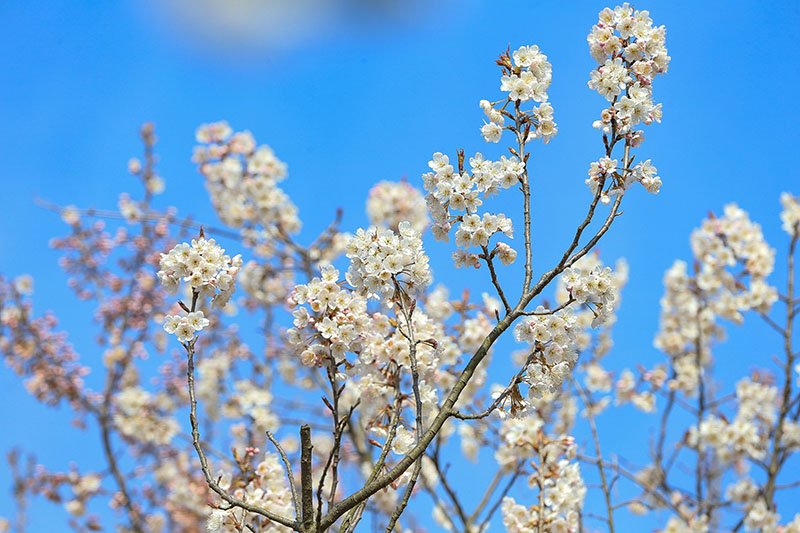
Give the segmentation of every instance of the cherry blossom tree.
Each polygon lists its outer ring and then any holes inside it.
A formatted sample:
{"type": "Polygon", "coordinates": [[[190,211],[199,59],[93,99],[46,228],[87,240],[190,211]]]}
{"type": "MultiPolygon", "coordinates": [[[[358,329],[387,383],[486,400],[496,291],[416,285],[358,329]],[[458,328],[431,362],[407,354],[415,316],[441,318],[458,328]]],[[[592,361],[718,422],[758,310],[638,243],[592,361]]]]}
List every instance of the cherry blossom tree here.
{"type": "Polygon", "coordinates": [[[589,164],[584,214],[555,264],[535,275],[530,159],[558,133],[554,110],[547,97],[553,71],[546,55],[535,44],[499,54],[500,96],[479,103],[485,118],[479,132],[487,143],[507,143],[508,154],[494,160],[481,154],[434,152],[420,180],[377,183],[365,201],[371,226],[347,231],[338,212],[310,243],[299,242],[300,212],[279,184],[288,177],[287,165],[248,131],[235,132],[225,121],[199,126],[194,159],[223,228],[206,225],[151,204],[165,186],[156,169],[154,126],[141,127],[144,157],[129,161],[129,171],[141,181],[141,194],[122,194],[116,211],[54,206],[70,230],[51,244],[63,253],[61,264],[78,298],[95,302],[104,387],[95,391],[86,386],[87,364],[72,348],[53,314],[34,314],[32,278],[0,279],[0,349],[6,362],[36,399],[49,405],[68,404],[79,428],[96,425],[104,455],[102,467],[55,472],[14,450],[9,454],[19,515],[0,522],[0,531],[24,531],[29,498],[43,497],[67,508],[75,531],[347,532],[367,528],[400,531],[442,530],[481,533],[501,524],[510,532],[620,531],[619,513],[658,514],[665,532],[750,531],[800,533],[800,514],[777,506],[776,494],[799,485],[790,459],[800,447],[800,399],[793,329],[800,307],[794,284],[794,258],[800,231],[800,202],[788,192],[780,198],[788,251],[777,254],[745,211],[732,204],[703,221],[691,237],[692,262],[677,260],[664,276],[661,322],[655,341],[665,360],[633,369],[609,368],[613,326],[629,272],[623,259],[607,265],[594,248],[620,219],[623,202],[638,202],[642,192],[657,194],[663,183],[644,148],[644,127],[661,121],[661,104],[654,102],[654,83],[669,65],[664,26],[654,26],[649,12],[624,5],[602,11],[587,40],[596,65],[587,84],[605,103],[596,122],[599,158],[589,164]],[[724,340],[726,324],[761,319],[781,338],[785,351],[771,364],[763,358],[728,391],[715,378],[714,348],[724,340]],[[649,446],[650,463],[634,467],[605,446],[596,421],[605,411],[627,403],[652,416],[657,439],[649,446]],[[453,265],[489,279],[493,292],[480,295],[440,283],[430,268],[425,242],[451,240],[453,265]],[[494,459],[486,486],[456,487],[449,472],[476,462],[482,451],[494,459]],[[507,360],[503,384],[489,382],[489,359],[507,360]],[[769,283],[776,261],[786,265],[787,286],[780,290],[769,283]],[[495,346],[500,337],[513,337],[519,349],[506,354],[495,346]],[[492,207],[521,204],[519,221],[492,207]],[[585,446],[573,437],[579,425],[592,436],[585,446]],[[116,511],[103,517],[92,511],[99,501],[116,511]],[[241,326],[242,316],[256,317],[258,331],[241,326]],[[585,509],[589,499],[604,511],[600,516],[585,509]],[[143,363],[148,357],[160,361],[156,373],[143,363]],[[522,262],[520,280],[506,268],[522,262]]]}

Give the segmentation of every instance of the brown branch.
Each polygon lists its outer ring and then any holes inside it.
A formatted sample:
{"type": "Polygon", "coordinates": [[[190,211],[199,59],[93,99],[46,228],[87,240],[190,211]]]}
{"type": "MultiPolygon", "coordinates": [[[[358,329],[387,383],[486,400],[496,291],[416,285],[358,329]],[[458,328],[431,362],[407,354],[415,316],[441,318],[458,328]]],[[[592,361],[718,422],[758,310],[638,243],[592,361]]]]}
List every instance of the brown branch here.
{"type": "Polygon", "coordinates": [[[301,451],[301,493],[302,521],[302,532],[308,533],[313,530],[314,521],[313,498],[312,475],[312,456],[311,429],[307,424],[300,427],[301,451]]]}
{"type": "Polygon", "coordinates": [[[471,533],[471,520],[466,514],[454,490],[450,485],[446,477],[446,471],[444,471],[439,463],[440,457],[440,448],[437,444],[433,457],[429,456],[436,470],[443,488],[449,497],[464,527],[464,533],[471,533]]]}

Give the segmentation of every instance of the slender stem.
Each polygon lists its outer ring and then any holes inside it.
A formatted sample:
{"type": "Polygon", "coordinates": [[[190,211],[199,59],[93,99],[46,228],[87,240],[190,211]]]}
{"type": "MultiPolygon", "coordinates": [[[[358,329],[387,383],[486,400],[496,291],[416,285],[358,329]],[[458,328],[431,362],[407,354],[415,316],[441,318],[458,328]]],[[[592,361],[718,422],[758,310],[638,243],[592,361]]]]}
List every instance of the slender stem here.
{"type": "MultiPolygon", "coordinates": [[[[407,331],[406,336],[409,346],[409,354],[412,376],[412,387],[415,400],[416,421],[415,430],[417,442],[422,439],[423,425],[423,409],[419,385],[419,376],[416,352],[417,344],[412,319],[414,307],[409,311],[407,304],[407,295],[401,291],[400,286],[396,283],[397,291],[396,300],[398,300],[405,320],[407,331]]],[[[412,475],[407,485],[402,500],[393,511],[385,532],[390,533],[394,528],[397,521],[406,507],[421,470],[422,462],[424,456],[422,453],[417,459],[412,475]]]]}
{"type": "Polygon", "coordinates": [[[523,166],[523,172],[520,178],[523,197],[524,236],[525,246],[525,268],[523,289],[522,293],[524,294],[529,292],[532,281],[533,272],[532,263],[531,223],[530,190],[529,176],[527,166],[527,158],[525,152],[525,145],[527,141],[527,134],[521,130],[523,116],[520,110],[520,100],[515,101],[515,132],[517,136],[518,144],[518,156],[523,166]]]}
{"type": "MultiPolygon", "coordinates": [[[[395,394],[393,402],[392,415],[389,427],[389,432],[378,459],[373,468],[366,482],[367,485],[374,480],[382,469],[399,425],[402,411],[402,394],[400,386],[400,378],[399,371],[396,371],[394,381],[395,394]]],[[[342,533],[346,533],[354,529],[360,519],[361,513],[366,505],[366,501],[355,507],[354,507],[342,523],[340,530],[342,533]]]]}
{"type": "Polygon", "coordinates": [[[481,500],[474,510],[469,520],[473,524],[484,508],[488,503],[491,497],[505,474],[503,469],[499,468],[489,485],[485,491],[481,500]]]}
{"type": "Polygon", "coordinates": [[[285,466],[290,487],[292,500],[295,510],[296,521],[299,523],[301,521],[300,506],[297,494],[296,486],[290,462],[283,448],[270,431],[266,431],[266,435],[267,437],[277,450],[285,466]]]}
{"type": "Polygon", "coordinates": [[[491,280],[504,306],[506,313],[507,314],[511,312],[511,308],[497,277],[492,255],[488,250],[487,246],[482,246],[483,253],[483,257],[485,260],[490,273],[491,280]]]}
{"type": "Polygon", "coordinates": [[[527,311],[522,313],[523,315],[528,316],[543,316],[552,315],[564,309],[576,301],[570,294],[569,299],[565,302],[554,309],[550,310],[540,311],[527,311]]]}
{"type": "Polygon", "coordinates": [[[513,474],[494,504],[489,511],[481,526],[480,531],[485,531],[485,527],[490,521],[496,511],[500,506],[505,497],[511,489],[523,470],[524,461],[520,461],[517,466],[513,474]]]}
{"type": "Polygon", "coordinates": [[[464,527],[464,533],[471,533],[471,520],[466,514],[454,490],[447,481],[446,472],[441,468],[439,450],[440,452],[440,448],[437,444],[433,458],[431,457],[432,462],[436,469],[442,486],[452,502],[458,516],[464,527]]]}
{"type": "Polygon", "coordinates": [[[105,457],[112,475],[123,498],[123,504],[130,520],[133,531],[137,533],[144,533],[144,523],[138,510],[133,504],[127,485],[126,481],[119,468],[112,447],[110,433],[110,419],[106,406],[101,410],[100,422],[102,443],[105,457]]]}
{"type": "MultiPolygon", "coordinates": [[[[103,403],[97,411],[97,418],[100,426],[103,451],[111,473],[123,498],[123,505],[130,520],[131,526],[135,533],[142,533],[147,529],[140,511],[134,505],[124,476],[119,468],[116,456],[113,450],[111,439],[112,425],[111,412],[110,412],[113,401],[113,396],[122,374],[119,365],[115,365],[107,372],[103,398],[103,403]]],[[[142,332],[136,342],[142,341],[145,332],[142,332]]],[[[132,348],[128,350],[127,358],[131,358],[132,348]]]]}
{"type": "MultiPolygon", "coordinates": [[[[666,496],[655,490],[645,482],[644,482],[635,474],[629,471],[617,464],[606,461],[602,461],[602,465],[606,468],[613,471],[631,481],[643,489],[648,494],[657,499],[661,505],[669,508],[679,516],[684,517],[686,513],[684,508],[677,505],[671,500],[669,496],[672,491],[668,490],[666,496]]],[[[597,458],[578,453],[578,459],[586,463],[597,464],[597,458]]]]}
{"type": "Polygon", "coordinates": [[[541,532],[544,531],[544,517],[545,483],[545,477],[544,464],[545,458],[542,452],[544,443],[543,440],[543,434],[540,428],[538,435],[538,439],[537,452],[539,457],[539,461],[537,467],[537,473],[536,482],[539,489],[538,498],[537,521],[537,531],[541,532]]]}
{"type": "Polygon", "coordinates": [[[481,419],[486,417],[496,410],[506,397],[514,391],[522,381],[524,375],[529,365],[535,356],[535,351],[529,355],[529,356],[518,373],[514,376],[509,384],[485,410],[475,414],[464,414],[459,411],[454,411],[451,415],[455,418],[463,420],[470,420],[481,419]]]}
{"type": "Polygon", "coordinates": [[[328,361],[327,373],[331,388],[332,404],[329,402],[325,402],[329,409],[333,420],[333,427],[334,443],[329,454],[318,483],[317,496],[316,525],[318,529],[322,513],[322,495],[328,470],[331,469],[331,490],[329,496],[329,508],[333,502],[338,481],[338,466],[340,454],[341,440],[344,428],[340,427],[339,412],[339,387],[337,383],[336,375],[337,371],[335,359],[332,356],[328,361]]]}
{"type": "Polygon", "coordinates": [[[603,465],[603,458],[600,446],[600,440],[593,412],[594,405],[588,393],[582,388],[577,380],[573,380],[574,384],[587,408],[586,411],[591,431],[597,458],[596,464],[600,477],[602,490],[603,490],[608,516],[607,521],[609,529],[609,533],[614,533],[614,529],[613,512],[614,508],[611,501],[611,492],[607,481],[605,469],[603,465]]]}
{"type": "MultiPolygon", "coordinates": [[[[784,350],[786,357],[786,363],[784,367],[784,380],[782,394],[782,402],[775,428],[768,471],[768,476],[764,492],[767,505],[770,509],[773,503],[777,478],[781,465],[780,457],[781,453],[784,428],[784,423],[791,407],[793,375],[793,368],[796,354],[793,352],[792,345],[793,328],[796,310],[791,303],[786,305],[786,325],[783,332],[784,350]]],[[[798,238],[797,226],[790,242],[787,263],[787,301],[794,302],[794,255],[798,238]]]]}
{"type": "MultiPolygon", "coordinates": [[[[697,338],[695,342],[695,361],[698,373],[698,398],[697,421],[698,432],[703,419],[705,410],[705,396],[704,371],[701,358],[702,354],[702,349],[700,328],[698,328],[697,338]]],[[[705,445],[701,440],[698,444],[696,468],[696,492],[698,508],[698,514],[702,516],[705,512],[703,490],[704,469],[703,465],[705,456],[705,445]]],[[[700,321],[699,315],[703,306],[699,306],[697,320],[700,321]]]]}
{"type": "MultiPolygon", "coordinates": [[[[141,215],[141,221],[157,221],[165,219],[171,224],[179,227],[183,229],[190,229],[199,231],[201,228],[207,233],[238,240],[242,237],[239,233],[205,224],[192,221],[192,218],[175,218],[174,215],[156,212],[146,212],[141,215]]],[[[80,215],[108,219],[117,219],[124,220],[127,218],[118,211],[90,208],[76,210],[80,215]]],[[[65,208],[58,205],[37,197],[34,202],[45,209],[61,214],[65,208]]]]}
{"type": "Polygon", "coordinates": [[[231,496],[222,488],[212,476],[209,468],[207,459],[201,444],[197,416],[197,404],[194,380],[194,349],[195,339],[184,344],[188,355],[187,370],[187,377],[190,400],[190,417],[192,441],[201,465],[201,469],[209,487],[226,502],[231,505],[261,516],[299,532],[300,525],[289,518],[275,514],[265,509],[247,503],[231,496]]]}
{"type": "MultiPolygon", "coordinates": [[[[668,393],[668,398],[666,406],[662,414],[659,431],[659,435],[655,451],[654,465],[659,469],[659,474],[662,478],[662,480],[666,478],[667,470],[663,464],[664,450],[664,446],[666,439],[668,421],[675,403],[676,392],[672,390],[668,393]]],[[[671,373],[670,379],[674,379],[676,373],[674,368],[671,373]]]]}

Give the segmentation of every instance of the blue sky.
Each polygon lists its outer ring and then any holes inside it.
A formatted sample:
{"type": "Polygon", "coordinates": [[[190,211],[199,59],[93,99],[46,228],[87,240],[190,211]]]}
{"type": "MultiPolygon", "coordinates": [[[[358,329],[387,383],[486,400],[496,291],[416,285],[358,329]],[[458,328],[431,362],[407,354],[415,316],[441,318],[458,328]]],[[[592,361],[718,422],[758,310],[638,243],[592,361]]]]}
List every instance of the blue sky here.
{"type": "MultiPolygon", "coordinates": [[[[344,227],[352,230],[365,223],[364,202],[370,186],[378,180],[406,177],[417,186],[432,152],[480,151],[497,158],[500,149],[484,144],[477,131],[484,118],[476,103],[499,95],[499,76],[493,59],[508,45],[538,44],[553,63],[552,101],[560,133],[549,146],[536,146],[532,157],[535,267],[544,271],[565,243],[589,198],[584,181],[589,163],[602,155],[602,142],[591,125],[606,101],[585,87],[593,62],[584,39],[604,2],[459,1],[367,12],[348,6],[313,17],[302,13],[283,24],[265,25],[258,39],[226,34],[212,36],[151,2],[27,1],[0,5],[0,98],[3,122],[0,146],[4,203],[0,215],[0,273],[11,276],[30,272],[36,279],[36,310],[54,309],[88,362],[97,362],[91,308],[74,303],[47,240],[66,231],[58,217],[33,204],[36,196],[61,204],[113,208],[120,193],[137,186],[125,170],[128,158],[141,152],[136,130],[144,120],[157,123],[159,168],[168,185],[159,202],[206,221],[216,220],[198,174],[189,160],[197,124],[226,118],[235,129],[248,129],[290,166],[285,188],[299,207],[308,239],[325,226],[339,205],[345,210],[344,227]]],[[[688,235],[707,213],[735,201],[761,223],[767,238],[784,259],[787,239],[780,229],[778,195],[786,189],[800,195],[796,166],[800,113],[795,103],[800,75],[800,3],[653,1],[635,7],[649,10],[656,24],[666,26],[671,62],[669,74],[656,80],[654,97],[664,104],[664,123],[647,128],[639,159],[652,158],[665,184],[657,197],[636,189],[626,200],[624,214],[599,248],[607,261],[626,256],[632,270],[615,336],[614,366],[651,365],[664,357],[651,346],[658,319],[662,274],[676,258],[689,259],[688,235]]],[[[69,427],[69,413],[38,406],[8,369],[0,369],[0,450],[19,444],[56,469],[65,469],[71,460],[91,464],[97,452],[94,433],[82,434],[69,427]]],[[[732,340],[717,350],[721,378],[728,386],[753,366],[767,363],[779,347],[766,328],[751,319],[753,325],[729,330],[732,340]]],[[[451,269],[448,245],[427,241],[435,272],[448,280],[455,295],[484,276],[451,269]]],[[[650,421],[627,408],[600,421],[609,434],[607,449],[633,450],[637,444],[612,429],[650,421]]],[[[0,464],[0,491],[10,483],[7,467],[0,464]]],[[[0,515],[10,515],[10,499],[0,495],[0,515]]],[[[30,531],[51,531],[41,519],[33,519],[30,531]]],[[[772,281],[783,287],[781,266],[772,281]]]]}

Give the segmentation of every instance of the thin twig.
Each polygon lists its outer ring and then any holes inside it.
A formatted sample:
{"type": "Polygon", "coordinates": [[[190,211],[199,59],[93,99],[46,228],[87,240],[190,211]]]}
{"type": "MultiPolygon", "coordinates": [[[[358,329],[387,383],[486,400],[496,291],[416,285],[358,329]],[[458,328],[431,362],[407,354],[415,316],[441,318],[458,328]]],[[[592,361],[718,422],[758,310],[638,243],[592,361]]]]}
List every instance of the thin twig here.
{"type": "Polygon", "coordinates": [[[221,488],[211,475],[207,459],[201,444],[196,412],[197,404],[194,382],[194,346],[196,338],[184,344],[188,355],[187,376],[190,400],[190,421],[192,432],[192,441],[200,462],[202,471],[209,487],[226,502],[231,505],[262,516],[297,531],[300,525],[288,518],[230,496],[225,490],[221,488]]]}
{"type": "Polygon", "coordinates": [[[299,523],[301,521],[300,506],[297,494],[296,486],[290,462],[284,450],[280,444],[270,431],[266,431],[266,436],[275,447],[277,450],[285,466],[287,477],[289,482],[292,500],[295,510],[296,521],[299,523]]]}

